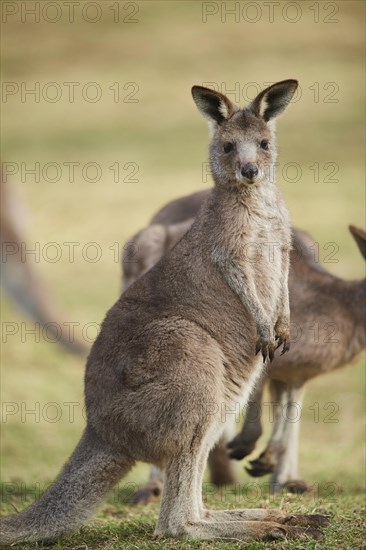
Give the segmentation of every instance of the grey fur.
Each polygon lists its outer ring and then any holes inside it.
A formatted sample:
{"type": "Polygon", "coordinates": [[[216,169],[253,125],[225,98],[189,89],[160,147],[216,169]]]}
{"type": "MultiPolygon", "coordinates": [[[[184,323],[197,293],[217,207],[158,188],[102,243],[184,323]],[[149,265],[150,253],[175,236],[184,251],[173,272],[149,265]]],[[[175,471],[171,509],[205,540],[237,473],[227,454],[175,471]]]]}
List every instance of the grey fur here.
{"type": "MultiPolygon", "coordinates": [[[[298,443],[300,422],[288,422],[284,413],[293,402],[301,408],[304,394],[304,383],[314,377],[345,365],[356,359],[366,346],[366,321],[364,305],[366,301],[366,280],[346,281],[333,276],[319,263],[314,261],[314,240],[305,232],[294,228],[292,235],[291,265],[289,282],[292,322],[303,335],[292,343],[291,353],[275,358],[253,392],[246,411],[246,418],[241,432],[231,441],[225,435],[212,450],[209,459],[211,479],[215,484],[222,485],[236,482],[237,478],[226,447],[229,440],[230,456],[239,460],[252,453],[262,432],[260,411],[264,384],[268,379],[273,403],[275,420],[273,424],[271,437],[263,453],[252,462],[248,472],[255,477],[271,473],[275,491],[284,487],[293,492],[302,492],[308,489],[306,483],[298,479],[298,443]],[[314,341],[312,328],[316,325],[325,326],[336,322],[338,329],[335,342],[330,345],[314,341]]],[[[211,192],[207,189],[173,201],[162,208],[153,218],[150,225],[132,238],[137,251],[133,272],[129,263],[123,263],[123,286],[127,285],[153,265],[152,258],[157,261],[178,241],[190,227],[202,204],[211,192]],[[163,239],[152,241],[151,236],[158,226],[161,235],[169,234],[175,236],[175,241],[163,239]]],[[[155,470],[153,479],[135,493],[132,499],[133,503],[146,502],[159,495],[162,484],[162,474],[158,477],[155,470]]],[[[352,225],[349,229],[362,255],[366,259],[366,232],[352,225]]]]}
{"type": "MultiPolygon", "coordinates": [[[[288,250],[290,235],[288,215],[280,192],[266,176],[267,166],[273,157],[271,152],[265,155],[258,148],[263,135],[274,141],[274,135],[262,118],[249,111],[236,109],[232,117],[216,123],[210,148],[210,159],[214,169],[215,187],[190,229],[173,249],[147,273],[130,286],[108,313],[89,356],[85,378],[85,394],[87,413],[86,434],[53,488],[28,510],[1,522],[1,540],[3,544],[23,540],[35,540],[57,536],[83,522],[111,485],[139,459],[165,469],[164,494],[155,534],[203,539],[210,538],[270,539],[307,536],[309,531],[295,525],[322,525],[327,521],[317,516],[288,516],[285,512],[267,510],[205,511],[201,498],[202,477],[208,453],[225,428],[215,408],[220,404],[230,405],[239,399],[245,402],[262,369],[262,357],[256,356],[257,330],[266,335],[258,340],[265,356],[265,346],[269,347],[276,322],[288,310],[281,300],[287,274],[281,253],[272,263],[267,257],[247,274],[247,264],[242,261],[243,246],[250,241],[262,245],[269,240],[279,242],[282,249],[288,250]],[[246,149],[253,150],[254,143],[258,151],[255,160],[261,169],[261,176],[250,182],[237,175],[237,162],[247,162],[246,149]],[[237,141],[237,151],[230,157],[224,156],[223,145],[228,136],[237,141]],[[238,285],[239,281],[248,281],[256,297],[252,301],[238,285]],[[258,317],[254,301],[259,302],[265,316],[258,317]],[[263,318],[268,325],[268,337],[262,326],[263,318]],[[214,253],[217,249],[221,252],[219,263],[214,253]]],[[[214,92],[194,87],[193,93],[195,100],[204,93],[206,99],[214,92]]],[[[294,88],[294,80],[278,85],[281,89],[294,88]]],[[[210,103],[210,111],[222,101],[219,96],[210,103]]],[[[318,538],[320,532],[313,528],[310,534],[318,538]]]]}

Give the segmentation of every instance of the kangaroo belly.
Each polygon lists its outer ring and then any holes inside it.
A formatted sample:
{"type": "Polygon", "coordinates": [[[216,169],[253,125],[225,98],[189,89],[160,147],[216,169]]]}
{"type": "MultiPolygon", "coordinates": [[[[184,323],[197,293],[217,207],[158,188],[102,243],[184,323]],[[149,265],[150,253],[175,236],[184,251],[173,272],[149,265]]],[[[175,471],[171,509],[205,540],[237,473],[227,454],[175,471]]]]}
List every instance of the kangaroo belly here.
{"type": "MultiPolygon", "coordinates": [[[[251,356],[239,360],[224,351],[217,341],[196,324],[179,317],[155,320],[144,327],[140,334],[131,340],[121,335],[123,343],[118,354],[107,364],[107,349],[99,350],[98,342],[89,359],[85,382],[88,420],[98,434],[115,449],[127,449],[132,459],[163,464],[166,457],[179,452],[201,431],[203,435],[213,425],[224,426],[235,418],[240,418],[251,391],[262,370],[263,363],[260,357],[251,356]]],[[[216,430],[214,439],[220,435],[216,430]]]]}

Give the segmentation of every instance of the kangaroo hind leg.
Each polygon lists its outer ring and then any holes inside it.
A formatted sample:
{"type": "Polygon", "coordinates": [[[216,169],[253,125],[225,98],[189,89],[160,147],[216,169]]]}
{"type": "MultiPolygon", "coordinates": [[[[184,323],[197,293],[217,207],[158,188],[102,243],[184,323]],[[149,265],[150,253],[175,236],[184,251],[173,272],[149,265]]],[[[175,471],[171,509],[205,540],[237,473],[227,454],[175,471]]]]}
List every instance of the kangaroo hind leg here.
{"type": "Polygon", "coordinates": [[[311,527],[303,528],[274,521],[215,521],[215,516],[207,520],[202,513],[201,491],[202,473],[202,458],[208,451],[206,442],[200,441],[197,445],[192,445],[170,459],[166,465],[162,504],[156,529],[154,535],[168,535],[182,538],[195,539],[217,539],[230,540],[237,539],[246,541],[255,540],[273,540],[289,538],[321,538],[321,532],[311,527]]]}

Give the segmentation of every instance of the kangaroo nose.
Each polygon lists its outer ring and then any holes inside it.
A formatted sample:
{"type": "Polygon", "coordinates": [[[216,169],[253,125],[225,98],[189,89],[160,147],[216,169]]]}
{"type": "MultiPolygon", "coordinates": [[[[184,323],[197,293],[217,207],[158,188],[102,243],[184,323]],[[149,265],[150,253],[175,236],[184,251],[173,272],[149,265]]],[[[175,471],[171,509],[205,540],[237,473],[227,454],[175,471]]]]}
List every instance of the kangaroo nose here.
{"type": "Polygon", "coordinates": [[[255,165],[251,163],[247,163],[241,170],[241,175],[249,180],[253,180],[258,174],[258,169],[255,165]]]}

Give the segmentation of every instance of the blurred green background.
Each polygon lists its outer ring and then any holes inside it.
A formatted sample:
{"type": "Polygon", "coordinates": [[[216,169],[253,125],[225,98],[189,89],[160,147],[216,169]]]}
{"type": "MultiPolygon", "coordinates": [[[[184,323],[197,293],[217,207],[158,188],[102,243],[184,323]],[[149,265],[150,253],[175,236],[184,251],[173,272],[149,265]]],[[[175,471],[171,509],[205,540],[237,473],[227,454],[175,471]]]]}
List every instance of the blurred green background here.
{"type": "MultiPolygon", "coordinates": [[[[2,161],[16,163],[20,171],[9,180],[27,207],[27,245],[58,242],[62,250],[61,260],[54,263],[42,259],[36,267],[69,319],[83,326],[92,322],[99,323],[120,293],[120,264],[114,253],[132,234],[141,228],[161,205],[173,198],[207,187],[211,183],[202,176],[207,155],[208,134],[206,125],[191,99],[190,89],[193,84],[214,83],[233,100],[245,104],[264,84],[288,78],[298,78],[302,92],[278,124],[279,162],[278,181],[285,194],[294,224],[309,231],[320,244],[320,260],[325,258],[324,244],[332,242],[338,243],[337,263],[326,264],[331,273],[350,279],[364,277],[365,265],[346,227],[350,223],[365,227],[364,148],[364,3],[360,1],[330,2],[297,2],[302,15],[295,23],[296,13],[283,2],[274,11],[273,23],[269,19],[269,8],[260,2],[261,14],[257,22],[255,11],[240,12],[238,20],[223,11],[223,4],[229,9],[235,3],[161,2],[116,3],[99,1],[102,17],[95,24],[82,18],[80,6],[71,24],[65,7],[60,20],[52,24],[41,16],[39,23],[19,12],[2,24],[3,82],[16,84],[20,90],[2,101],[2,161]],[[41,168],[53,161],[63,169],[59,181],[51,182],[41,176],[38,182],[29,174],[22,178],[21,162],[29,169],[38,162],[41,168]],[[82,258],[81,248],[92,241],[101,246],[102,256],[95,264],[82,258]],[[83,177],[82,167],[88,162],[97,163],[102,173],[100,180],[92,183],[83,177]],[[39,103],[30,95],[21,96],[21,89],[40,87],[39,103]],[[75,261],[70,263],[65,242],[76,242],[75,261]],[[76,162],[74,182],[70,182],[66,163],[76,162]],[[110,166],[120,163],[120,181],[116,183],[110,166]],[[75,83],[75,100],[70,102],[66,83],[75,83]],[[43,93],[49,98],[62,89],[59,101],[44,100],[43,93]],[[302,171],[298,182],[288,162],[302,171]],[[99,101],[90,101],[97,89],[103,91],[99,101]],[[314,181],[315,162],[319,167],[319,181],[314,181]],[[119,21],[113,21],[119,6],[119,21]]],[[[2,429],[2,479],[41,483],[53,478],[76,443],[82,430],[83,371],[84,361],[58,347],[28,335],[23,343],[19,333],[2,345],[2,397],[4,404],[15,403],[20,411],[7,417],[2,429]],[[75,418],[70,422],[70,411],[74,406],[75,418]]],[[[363,486],[364,440],[364,357],[357,363],[309,383],[304,407],[300,454],[301,475],[307,482],[332,481],[347,489],[357,490],[363,486]],[[311,407],[319,402],[321,420],[328,402],[339,404],[338,423],[314,423],[311,407]]],[[[2,321],[33,325],[3,296],[2,321]]],[[[138,467],[129,478],[142,481],[147,467],[138,467]]],[[[55,17],[51,7],[46,19],[55,17]]],[[[96,13],[90,7],[89,20],[96,13]]]]}

